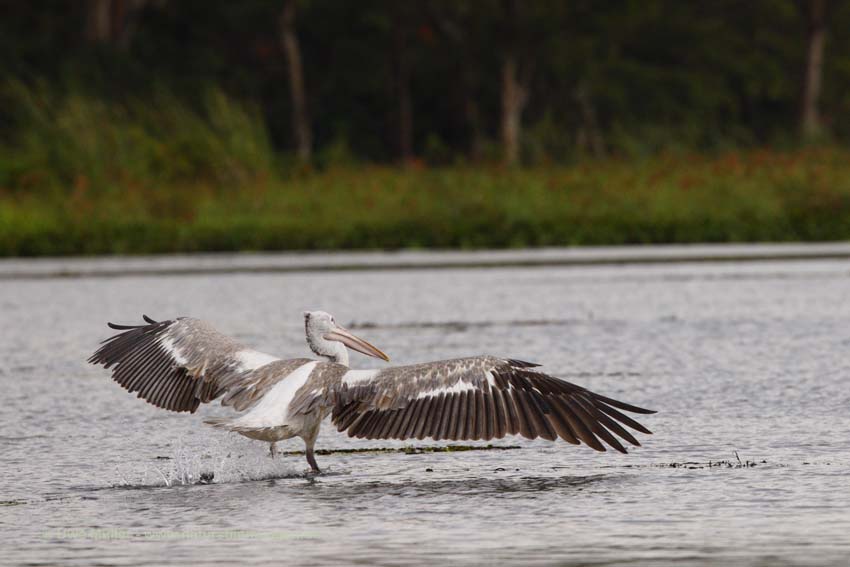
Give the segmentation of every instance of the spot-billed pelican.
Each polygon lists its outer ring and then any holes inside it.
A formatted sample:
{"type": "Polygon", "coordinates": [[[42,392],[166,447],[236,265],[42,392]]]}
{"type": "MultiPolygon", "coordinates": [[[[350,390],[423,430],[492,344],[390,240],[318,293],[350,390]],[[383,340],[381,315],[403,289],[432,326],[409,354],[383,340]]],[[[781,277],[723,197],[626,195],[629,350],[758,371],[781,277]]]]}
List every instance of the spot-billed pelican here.
{"type": "Polygon", "coordinates": [[[380,439],[490,440],[518,434],[530,439],[564,440],[575,445],[582,442],[599,451],[606,451],[602,441],[623,454],[627,452],[620,439],[638,447],[640,443],[623,425],[648,435],[651,431],[618,410],[647,414],[655,412],[609,398],[536,370],[537,364],[509,358],[482,356],[368,370],[350,370],[347,348],[388,361],[384,352],[338,325],[330,314],[320,311],[304,312],[307,342],[314,353],[326,360],[282,359],[246,347],[201,320],[184,317],[158,322],[144,316],[144,326],[108,325],[123,332],[105,340],[88,361],[112,369],[112,378],[130,392],[158,407],[177,412],[195,412],[200,404],[221,398],[221,404],[241,412],[237,417],[209,419],[205,423],[270,443],[271,455],[275,455],[275,442],[298,436],[306,443],[306,458],[313,472],[319,473],[313,447],[322,421],[329,413],[338,431],[347,431],[350,437],[380,439]]]}

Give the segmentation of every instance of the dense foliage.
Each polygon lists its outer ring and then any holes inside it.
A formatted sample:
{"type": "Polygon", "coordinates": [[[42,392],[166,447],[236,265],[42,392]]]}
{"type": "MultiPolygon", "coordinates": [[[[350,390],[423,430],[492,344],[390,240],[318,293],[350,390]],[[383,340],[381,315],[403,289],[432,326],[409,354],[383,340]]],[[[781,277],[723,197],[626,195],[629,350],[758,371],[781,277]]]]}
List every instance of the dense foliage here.
{"type": "MultiPolygon", "coordinates": [[[[398,66],[403,64],[410,91],[414,154],[427,162],[441,164],[461,159],[497,157],[501,102],[501,66],[507,50],[516,53],[528,91],[522,148],[525,162],[570,160],[582,151],[603,151],[609,154],[648,154],[667,147],[709,149],[744,145],[792,143],[796,139],[807,45],[807,0],[716,0],[709,2],[682,2],[678,0],[542,0],[521,3],[510,17],[502,0],[357,0],[306,0],[298,2],[296,29],[300,43],[310,119],[319,161],[337,159],[393,160],[398,154],[398,66]]],[[[208,1],[204,0],[112,0],[122,6],[120,27],[105,38],[92,38],[89,12],[99,1],[6,2],[0,22],[0,69],[5,82],[0,122],[5,141],[19,139],[27,123],[11,80],[49,92],[56,105],[71,105],[79,97],[132,107],[171,97],[203,116],[211,89],[258,111],[276,149],[292,149],[290,96],[286,61],[280,39],[281,0],[208,1]]],[[[827,1],[827,34],[820,105],[827,133],[843,140],[850,134],[850,75],[850,1],[827,1]]]]}
{"type": "Polygon", "coordinates": [[[676,0],[407,0],[246,0],[238,2],[187,0],[42,1],[4,3],[0,20],[0,255],[213,250],[426,246],[502,246],[605,243],[850,238],[850,152],[842,148],[850,136],[850,25],[850,2],[843,0],[774,0],[687,2],[676,0]],[[519,169],[504,166],[511,115],[516,119],[519,169]],[[295,84],[301,80],[305,104],[299,108],[295,84]],[[387,164],[406,161],[404,170],[387,164]]]}

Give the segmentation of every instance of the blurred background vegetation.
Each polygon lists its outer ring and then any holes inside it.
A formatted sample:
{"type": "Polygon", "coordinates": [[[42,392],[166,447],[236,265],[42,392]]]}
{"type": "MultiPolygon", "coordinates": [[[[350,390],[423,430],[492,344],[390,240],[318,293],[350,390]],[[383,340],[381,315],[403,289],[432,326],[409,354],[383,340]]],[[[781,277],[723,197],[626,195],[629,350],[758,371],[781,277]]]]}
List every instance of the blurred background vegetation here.
{"type": "Polygon", "coordinates": [[[850,233],[850,3],[846,0],[773,0],[689,2],[674,0],[407,0],[246,0],[238,2],[187,0],[5,1],[0,15],[0,255],[167,252],[171,251],[513,246],[674,242],[849,239],[850,233]]]}

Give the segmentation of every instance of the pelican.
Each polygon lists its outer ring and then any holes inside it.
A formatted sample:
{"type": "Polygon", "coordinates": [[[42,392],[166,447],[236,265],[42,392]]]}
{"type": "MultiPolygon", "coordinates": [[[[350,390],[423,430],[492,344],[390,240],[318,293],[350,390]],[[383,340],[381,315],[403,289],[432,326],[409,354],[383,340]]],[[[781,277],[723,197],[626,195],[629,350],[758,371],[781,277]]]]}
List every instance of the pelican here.
{"type": "Polygon", "coordinates": [[[235,417],[207,419],[204,423],[269,443],[271,456],[275,456],[275,442],[299,436],[305,442],[306,458],[313,473],[321,473],[313,452],[321,423],[330,413],[333,425],[353,438],[379,439],[490,440],[518,434],[529,439],[563,440],[572,444],[584,443],[597,451],[606,451],[604,443],[623,454],[628,452],[619,439],[640,447],[638,440],[622,425],[649,435],[649,430],[619,410],[650,415],[652,411],[609,398],[537,370],[538,364],[494,356],[480,356],[368,370],[350,370],[348,349],[389,362],[389,358],[378,348],[339,325],[331,315],[322,311],[304,312],[307,345],[322,361],[304,358],[282,359],[252,349],[219,332],[206,321],[186,317],[157,321],[143,315],[144,325],[107,325],[121,332],[105,340],[88,361],[111,369],[113,379],[125,389],[157,407],[176,412],[195,412],[201,404],[221,398],[221,404],[240,412],[235,417]]]}

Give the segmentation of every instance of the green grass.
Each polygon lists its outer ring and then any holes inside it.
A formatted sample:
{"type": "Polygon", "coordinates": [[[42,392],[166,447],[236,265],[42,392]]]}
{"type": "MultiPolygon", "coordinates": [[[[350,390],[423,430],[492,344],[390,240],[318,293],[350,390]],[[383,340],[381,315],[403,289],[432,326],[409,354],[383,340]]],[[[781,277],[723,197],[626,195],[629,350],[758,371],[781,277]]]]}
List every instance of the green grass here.
{"type": "Polygon", "coordinates": [[[510,247],[556,245],[709,242],[835,240],[850,239],[850,151],[823,149],[790,152],[753,151],[709,158],[698,156],[664,156],[637,164],[612,161],[538,169],[463,168],[403,170],[386,167],[360,167],[301,174],[288,179],[269,178],[222,189],[206,183],[176,184],[142,188],[134,186],[98,193],[77,188],[68,195],[5,195],[0,198],[0,255],[43,255],[258,250],[293,250],[428,247],[510,247]]]}
{"type": "Polygon", "coordinates": [[[463,248],[656,243],[832,240],[850,239],[850,150],[836,147],[807,148],[787,151],[752,150],[713,155],[670,153],[643,160],[580,161],[577,165],[507,169],[492,165],[404,169],[353,164],[347,160],[322,164],[322,170],[298,169],[273,151],[259,114],[214,91],[202,95],[203,109],[194,110],[164,93],[156,101],[109,103],[77,94],[63,95],[9,81],[1,97],[14,111],[13,140],[0,146],[0,255],[8,256],[215,251],[459,247],[463,248]]]}

